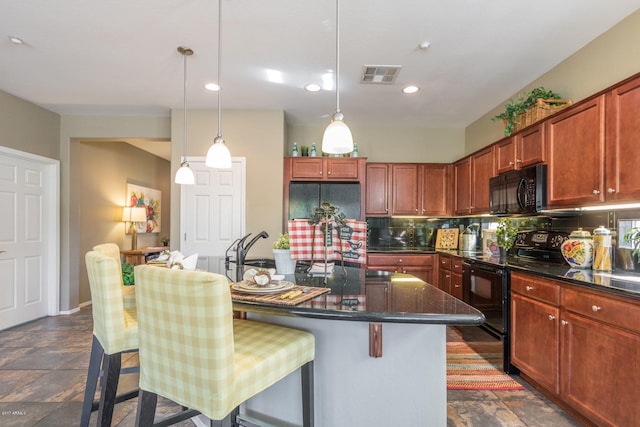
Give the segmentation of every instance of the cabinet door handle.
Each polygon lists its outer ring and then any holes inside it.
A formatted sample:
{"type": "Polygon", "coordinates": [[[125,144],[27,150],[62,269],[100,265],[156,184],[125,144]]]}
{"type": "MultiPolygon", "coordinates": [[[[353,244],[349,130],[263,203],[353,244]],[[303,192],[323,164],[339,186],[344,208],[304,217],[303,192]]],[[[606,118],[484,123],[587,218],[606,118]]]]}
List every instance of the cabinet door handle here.
{"type": "Polygon", "coordinates": [[[321,172],[320,170],[319,175],[322,176],[323,174],[322,170],[321,172]]]}
{"type": "Polygon", "coordinates": [[[517,159],[516,162],[517,163],[522,163],[522,160],[521,159],[517,159]]]}
{"type": "Polygon", "coordinates": [[[454,284],[455,289],[456,288],[460,288],[460,285],[458,284],[454,284]]]}
{"type": "Polygon", "coordinates": [[[445,278],[450,278],[450,275],[445,275],[445,278]]]}
{"type": "Polygon", "coordinates": [[[514,164],[513,160],[512,162],[511,160],[509,163],[509,166],[513,166],[514,164]]]}
{"type": "Polygon", "coordinates": [[[610,194],[612,194],[616,192],[616,189],[612,188],[608,188],[607,191],[610,194]]]}
{"type": "Polygon", "coordinates": [[[554,315],[550,314],[548,315],[548,319],[552,321],[555,320],[556,317],[554,315]]]}
{"type": "Polygon", "coordinates": [[[525,287],[526,291],[532,291],[533,289],[533,287],[531,286],[527,286],[525,287]]]}
{"type": "Polygon", "coordinates": [[[328,175],[331,175],[333,173],[330,171],[329,170],[328,175]]]}
{"type": "Polygon", "coordinates": [[[595,189],[591,192],[595,195],[596,195],[600,194],[600,190],[595,189]]]}
{"type": "Polygon", "coordinates": [[[565,326],[569,324],[569,322],[565,320],[562,320],[561,323],[562,326],[565,326]]]}
{"type": "Polygon", "coordinates": [[[601,307],[596,305],[592,305],[592,307],[591,307],[593,312],[598,312],[602,310],[602,308],[601,307]]]}

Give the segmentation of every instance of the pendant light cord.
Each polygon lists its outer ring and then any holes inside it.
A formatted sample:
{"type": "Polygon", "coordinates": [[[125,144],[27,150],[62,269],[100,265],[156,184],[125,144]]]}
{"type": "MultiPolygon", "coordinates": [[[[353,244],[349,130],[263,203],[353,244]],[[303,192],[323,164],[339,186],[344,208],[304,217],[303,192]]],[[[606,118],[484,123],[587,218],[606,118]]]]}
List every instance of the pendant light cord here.
{"type": "Polygon", "coordinates": [[[219,14],[218,37],[218,97],[218,136],[222,136],[221,127],[221,95],[222,87],[220,81],[221,81],[220,77],[221,71],[221,38],[222,30],[221,32],[222,20],[222,0],[219,0],[219,14]]]}
{"type": "Polygon", "coordinates": [[[339,79],[340,81],[339,72],[339,62],[340,54],[339,45],[340,47],[339,38],[339,30],[340,26],[339,21],[339,0],[336,0],[336,107],[336,112],[340,113],[340,100],[339,96],[340,90],[339,79]]]}
{"type": "Polygon", "coordinates": [[[187,52],[185,49],[183,52],[184,82],[183,89],[184,90],[183,99],[183,129],[184,127],[183,136],[183,162],[187,162],[187,52]]]}

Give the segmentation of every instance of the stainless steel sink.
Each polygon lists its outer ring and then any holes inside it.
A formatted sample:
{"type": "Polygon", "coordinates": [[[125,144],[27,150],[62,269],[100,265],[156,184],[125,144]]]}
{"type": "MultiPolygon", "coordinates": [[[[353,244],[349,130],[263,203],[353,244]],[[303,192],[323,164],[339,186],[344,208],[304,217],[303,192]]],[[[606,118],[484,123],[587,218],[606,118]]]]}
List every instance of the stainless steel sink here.
{"type": "Polygon", "coordinates": [[[274,259],[266,258],[259,258],[255,259],[245,259],[244,262],[244,266],[249,266],[263,268],[274,268],[276,267],[274,259]]]}

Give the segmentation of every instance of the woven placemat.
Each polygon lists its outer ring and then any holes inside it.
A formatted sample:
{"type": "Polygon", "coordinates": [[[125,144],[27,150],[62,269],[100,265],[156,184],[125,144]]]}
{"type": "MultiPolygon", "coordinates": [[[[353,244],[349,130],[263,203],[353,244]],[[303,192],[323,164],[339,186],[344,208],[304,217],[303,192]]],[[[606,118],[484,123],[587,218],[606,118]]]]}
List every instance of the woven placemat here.
{"type": "Polygon", "coordinates": [[[267,303],[277,305],[296,305],[309,300],[326,293],[330,292],[330,288],[306,287],[308,291],[293,298],[281,298],[282,295],[292,291],[302,291],[305,287],[301,286],[294,286],[294,287],[282,292],[273,294],[264,295],[250,294],[244,293],[231,289],[231,296],[233,301],[245,301],[267,303]]]}

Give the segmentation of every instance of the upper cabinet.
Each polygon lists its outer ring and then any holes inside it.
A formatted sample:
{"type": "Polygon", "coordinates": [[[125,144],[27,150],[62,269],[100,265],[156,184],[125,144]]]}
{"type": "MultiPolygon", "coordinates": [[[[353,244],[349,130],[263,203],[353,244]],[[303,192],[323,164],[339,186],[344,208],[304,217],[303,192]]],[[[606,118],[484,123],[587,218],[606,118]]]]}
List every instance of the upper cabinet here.
{"type": "Polygon", "coordinates": [[[526,167],[545,161],[545,155],[544,122],[527,128],[523,131],[518,133],[495,144],[495,155],[496,159],[497,173],[501,173],[526,167]]]}
{"type": "Polygon", "coordinates": [[[367,168],[366,215],[371,216],[404,215],[412,216],[433,215],[445,215],[449,213],[450,164],[387,163],[368,163],[367,168]]]}
{"type": "Polygon", "coordinates": [[[640,77],[639,77],[613,89],[606,97],[606,127],[607,127],[605,156],[606,160],[605,183],[604,191],[606,200],[618,202],[631,200],[636,201],[640,198],[640,169],[638,162],[640,149],[638,144],[640,140],[640,77]]]}
{"type": "Polygon", "coordinates": [[[455,213],[460,215],[486,213],[489,213],[489,179],[496,175],[496,171],[494,151],[494,146],[492,145],[476,152],[469,156],[453,164],[455,187],[455,213]]]}
{"type": "Polygon", "coordinates": [[[328,157],[289,157],[285,159],[285,172],[288,168],[288,175],[289,181],[360,181],[364,179],[366,158],[328,157]]]}
{"type": "Polygon", "coordinates": [[[553,117],[546,121],[546,134],[548,169],[548,207],[574,207],[604,201],[604,160],[605,138],[605,96],[601,95],[576,105],[553,117]]]}

